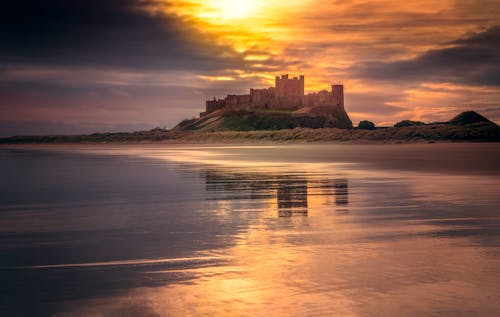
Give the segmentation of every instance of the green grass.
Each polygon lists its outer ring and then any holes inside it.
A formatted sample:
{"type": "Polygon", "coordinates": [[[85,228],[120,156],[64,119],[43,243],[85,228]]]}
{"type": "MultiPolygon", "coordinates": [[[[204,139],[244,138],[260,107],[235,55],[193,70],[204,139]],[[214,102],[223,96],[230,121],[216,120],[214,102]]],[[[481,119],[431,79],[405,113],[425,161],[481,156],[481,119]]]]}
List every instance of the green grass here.
{"type": "Polygon", "coordinates": [[[259,113],[270,114],[290,114],[290,116],[293,112],[292,110],[282,109],[267,109],[265,110],[260,110],[259,113]]]}
{"type": "Polygon", "coordinates": [[[297,127],[304,127],[319,128],[325,126],[325,119],[320,117],[296,117],[291,115],[291,112],[272,112],[265,113],[261,112],[257,113],[239,112],[226,113],[223,118],[223,122],[221,126],[224,129],[238,131],[267,130],[274,130],[293,129],[297,127]]]}

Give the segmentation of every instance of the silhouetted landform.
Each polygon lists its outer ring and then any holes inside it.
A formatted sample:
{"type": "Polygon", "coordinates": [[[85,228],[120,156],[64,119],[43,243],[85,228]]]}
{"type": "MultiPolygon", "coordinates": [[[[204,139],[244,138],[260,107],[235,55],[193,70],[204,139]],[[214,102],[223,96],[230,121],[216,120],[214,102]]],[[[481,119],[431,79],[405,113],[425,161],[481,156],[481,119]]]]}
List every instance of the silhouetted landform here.
{"type": "Polygon", "coordinates": [[[360,121],[358,125],[358,129],[373,130],[375,129],[375,124],[373,122],[366,120],[362,120],[364,121],[360,121]]]}
{"type": "Polygon", "coordinates": [[[417,121],[407,120],[402,120],[394,125],[394,127],[398,128],[401,127],[415,126],[424,125],[425,123],[417,121]]]}
{"type": "Polygon", "coordinates": [[[480,123],[487,123],[494,124],[493,122],[481,115],[474,111],[465,111],[467,112],[463,112],[455,117],[451,120],[449,122],[450,124],[463,126],[464,125],[480,123]]]}
{"type": "Polygon", "coordinates": [[[201,131],[205,132],[228,131],[226,130],[237,131],[272,130],[292,129],[301,127],[317,129],[320,128],[352,128],[352,123],[345,111],[334,107],[316,107],[312,108],[303,108],[295,111],[291,110],[261,110],[257,111],[235,110],[228,110],[224,109],[218,110],[197,119],[184,120],[172,130],[187,131],[201,131]]]}
{"type": "MultiPolygon", "coordinates": [[[[468,111],[459,115],[448,122],[396,127],[380,127],[373,130],[367,130],[355,128],[348,129],[332,128],[321,128],[317,129],[298,127],[293,129],[241,131],[228,130],[222,131],[204,131],[184,129],[155,129],[147,131],[128,133],[99,133],[88,135],[60,136],[62,135],[44,136],[18,136],[0,139],[0,144],[45,143],[106,143],[115,142],[122,143],[155,142],[178,143],[246,143],[269,142],[395,142],[469,141],[500,141],[500,127],[495,123],[472,111],[468,111]]],[[[275,123],[265,123],[271,126],[275,123]]]]}

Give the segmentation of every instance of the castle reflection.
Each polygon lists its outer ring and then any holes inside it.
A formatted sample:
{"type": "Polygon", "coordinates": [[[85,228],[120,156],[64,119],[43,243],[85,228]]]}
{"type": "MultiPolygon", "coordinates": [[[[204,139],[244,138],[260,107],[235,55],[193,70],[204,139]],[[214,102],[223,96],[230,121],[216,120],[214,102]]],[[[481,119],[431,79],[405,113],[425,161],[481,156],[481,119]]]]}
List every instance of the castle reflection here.
{"type": "Polygon", "coordinates": [[[347,179],[337,179],[335,180],[334,189],[335,201],[336,205],[347,205],[348,203],[348,184],[347,179]]]}
{"type": "Polygon", "coordinates": [[[277,199],[278,213],[279,217],[289,217],[293,215],[297,215],[308,216],[308,196],[307,179],[283,179],[278,181],[277,188],[277,199]]]}
{"type": "Polygon", "coordinates": [[[349,204],[348,193],[348,181],[344,178],[327,179],[309,178],[303,176],[299,177],[292,175],[280,174],[238,173],[216,170],[206,170],[201,173],[205,180],[205,188],[207,195],[206,199],[211,200],[220,201],[225,200],[233,202],[233,209],[237,206],[242,207],[235,202],[240,200],[242,204],[250,205],[254,202],[263,201],[273,201],[272,206],[276,211],[278,217],[308,216],[310,205],[308,197],[314,197],[316,202],[318,197],[322,197],[329,200],[328,205],[333,205],[333,202],[337,206],[345,207],[349,204]]]}

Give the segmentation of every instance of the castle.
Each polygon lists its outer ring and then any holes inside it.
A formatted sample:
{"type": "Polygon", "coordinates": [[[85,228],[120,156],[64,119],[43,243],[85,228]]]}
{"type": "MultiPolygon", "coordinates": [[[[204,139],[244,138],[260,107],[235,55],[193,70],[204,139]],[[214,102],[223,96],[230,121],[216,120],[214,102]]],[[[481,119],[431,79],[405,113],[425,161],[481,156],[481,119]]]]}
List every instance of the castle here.
{"type": "Polygon", "coordinates": [[[250,89],[250,94],[240,95],[228,95],[223,99],[218,99],[214,98],[206,101],[206,111],[200,113],[200,117],[204,116],[220,109],[247,111],[265,110],[269,109],[282,110],[296,110],[306,107],[312,108],[317,107],[333,107],[345,113],[344,102],[343,85],[332,85],[331,92],[324,90],[318,92],[306,94],[304,92],[304,86],[305,78],[302,74],[298,77],[289,78],[288,74],[275,77],[275,87],[271,87],[266,89],[250,89]]]}

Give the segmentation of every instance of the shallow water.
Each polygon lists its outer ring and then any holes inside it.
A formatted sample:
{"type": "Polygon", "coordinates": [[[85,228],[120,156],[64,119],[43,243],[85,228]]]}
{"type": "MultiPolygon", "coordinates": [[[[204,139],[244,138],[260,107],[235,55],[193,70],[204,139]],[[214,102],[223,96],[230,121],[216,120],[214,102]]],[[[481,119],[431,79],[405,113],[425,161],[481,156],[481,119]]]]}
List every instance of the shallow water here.
{"type": "Polygon", "coordinates": [[[500,145],[484,144],[216,146],[126,145],[2,147],[0,151],[0,268],[2,315],[109,316],[262,316],[302,316],[307,315],[374,316],[470,315],[500,316],[500,145]]]}

